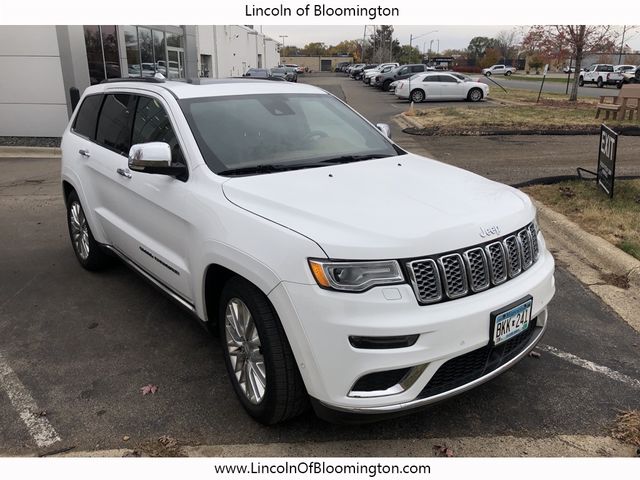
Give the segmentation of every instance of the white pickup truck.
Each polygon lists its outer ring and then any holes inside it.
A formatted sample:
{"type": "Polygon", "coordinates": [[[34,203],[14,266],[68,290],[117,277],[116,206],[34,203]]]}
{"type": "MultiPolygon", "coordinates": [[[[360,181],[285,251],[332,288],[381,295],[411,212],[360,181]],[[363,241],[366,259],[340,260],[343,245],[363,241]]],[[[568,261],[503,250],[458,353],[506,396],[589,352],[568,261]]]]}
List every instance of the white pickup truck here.
{"type": "Polygon", "coordinates": [[[622,73],[616,72],[615,73],[613,65],[607,64],[593,64],[587,69],[580,72],[579,81],[579,86],[582,86],[586,83],[596,83],[597,87],[601,88],[605,85],[616,85],[623,82],[624,77],[623,77],[622,73]]]}
{"type": "Polygon", "coordinates": [[[502,75],[509,76],[516,72],[516,68],[507,66],[502,64],[497,64],[499,65],[494,65],[488,68],[482,69],[482,74],[486,76],[497,75],[502,75]]]}

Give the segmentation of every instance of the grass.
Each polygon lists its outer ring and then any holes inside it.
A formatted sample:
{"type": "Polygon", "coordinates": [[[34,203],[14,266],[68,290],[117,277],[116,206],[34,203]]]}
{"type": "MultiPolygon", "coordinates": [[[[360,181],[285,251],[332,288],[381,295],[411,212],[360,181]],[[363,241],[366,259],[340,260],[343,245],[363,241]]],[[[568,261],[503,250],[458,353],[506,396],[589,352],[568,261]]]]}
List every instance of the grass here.
{"type": "Polygon", "coordinates": [[[640,188],[640,180],[619,180],[615,181],[614,198],[610,200],[603,191],[592,181],[578,180],[567,181],[551,185],[539,185],[523,188],[524,191],[551,208],[563,214],[579,225],[585,230],[601,237],[636,258],[640,259],[640,188]]]}
{"type": "MultiPolygon", "coordinates": [[[[516,80],[542,82],[543,75],[541,74],[537,75],[533,73],[529,75],[523,75],[515,74],[510,76],[509,79],[516,80]]],[[[546,76],[545,83],[551,82],[556,83],[561,83],[566,84],[567,78],[566,80],[566,75],[562,78],[558,77],[554,77],[546,76]]],[[[573,77],[571,77],[570,82],[570,89],[573,81],[573,77]]]]}
{"type": "Polygon", "coordinates": [[[636,446],[636,447],[640,447],[640,410],[628,410],[620,413],[617,417],[615,426],[611,434],[616,438],[620,440],[636,446]]]}
{"type": "MultiPolygon", "coordinates": [[[[534,91],[511,89],[506,92],[492,84],[489,98],[496,102],[480,108],[472,108],[466,103],[456,103],[451,106],[422,109],[417,108],[415,118],[424,128],[437,130],[441,134],[455,134],[461,131],[468,132],[498,130],[547,130],[551,129],[567,131],[598,127],[603,121],[603,113],[599,119],[595,119],[595,106],[600,99],[594,98],[583,98],[575,102],[569,102],[566,95],[543,92],[539,103],[535,103],[539,94],[534,91]]],[[[638,121],[619,121],[607,120],[607,124],[613,126],[631,125],[639,126],[638,121]]],[[[603,93],[617,95],[617,90],[603,93]]]]}

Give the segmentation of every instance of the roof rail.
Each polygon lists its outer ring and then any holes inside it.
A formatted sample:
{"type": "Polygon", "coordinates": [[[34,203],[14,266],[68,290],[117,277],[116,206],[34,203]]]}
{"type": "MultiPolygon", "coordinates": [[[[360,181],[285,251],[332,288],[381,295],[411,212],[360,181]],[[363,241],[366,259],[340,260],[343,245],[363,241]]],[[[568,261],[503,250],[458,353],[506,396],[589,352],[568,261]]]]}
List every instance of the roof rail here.
{"type": "Polygon", "coordinates": [[[101,81],[100,83],[108,83],[129,82],[157,83],[165,83],[166,81],[165,77],[161,73],[157,73],[152,77],[138,77],[116,78],[106,79],[101,81]]]}

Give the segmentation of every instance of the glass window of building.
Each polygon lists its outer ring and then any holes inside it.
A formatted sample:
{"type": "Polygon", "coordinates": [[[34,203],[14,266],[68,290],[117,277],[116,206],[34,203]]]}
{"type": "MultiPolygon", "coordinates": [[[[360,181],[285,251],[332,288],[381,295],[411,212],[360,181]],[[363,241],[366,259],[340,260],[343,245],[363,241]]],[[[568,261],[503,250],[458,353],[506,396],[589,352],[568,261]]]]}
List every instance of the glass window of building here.
{"type": "Polygon", "coordinates": [[[155,30],[153,32],[153,42],[155,58],[155,62],[157,71],[163,75],[168,78],[166,50],[165,33],[161,31],[155,30]]]}
{"type": "Polygon", "coordinates": [[[86,51],[91,86],[92,85],[99,83],[106,78],[104,67],[100,29],[99,25],[84,25],[84,32],[86,51]]]}
{"type": "Polygon", "coordinates": [[[142,76],[140,61],[140,51],[138,41],[138,34],[136,26],[122,26],[125,40],[127,64],[128,66],[128,76],[133,77],[138,77],[142,76]]]}
{"type": "Polygon", "coordinates": [[[138,34],[140,51],[142,76],[145,77],[153,76],[156,69],[154,59],[153,39],[151,29],[142,27],[138,27],[138,34]]]}
{"type": "Polygon", "coordinates": [[[121,73],[118,43],[118,39],[116,26],[100,26],[104,57],[106,78],[117,78],[121,77],[121,73]]]}

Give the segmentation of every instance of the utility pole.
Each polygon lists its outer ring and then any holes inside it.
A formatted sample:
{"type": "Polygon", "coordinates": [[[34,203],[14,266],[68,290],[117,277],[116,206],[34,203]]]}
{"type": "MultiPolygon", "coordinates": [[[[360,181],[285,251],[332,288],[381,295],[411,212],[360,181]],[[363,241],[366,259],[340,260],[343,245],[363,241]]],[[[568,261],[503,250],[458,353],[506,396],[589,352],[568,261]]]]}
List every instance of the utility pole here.
{"type": "Polygon", "coordinates": [[[440,48],[439,39],[437,39],[437,52],[438,56],[440,52],[440,48]]]}
{"type": "Polygon", "coordinates": [[[623,28],[622,38],[620,48],[618,62],[618,64],[621,64],[621,58],[624,47],[624,42],[626,30],[626,24],[623,28]]]}
{"type": "MultiPolygon", "coordinates": [[[[288,35],[279,35],[279,36],[282,40],[282,51],[284,51],[285,47],[285,38],[288,38],[288,35]]],[[[283,55],[281,53],[281,59],[283,55]]]]}
{"type": "Polygon", "coordinates": [[[365,25],[364,27],[362,44],[361,55],[361,63],[364,63],[365,44],[367,26],[365,25]]]}

